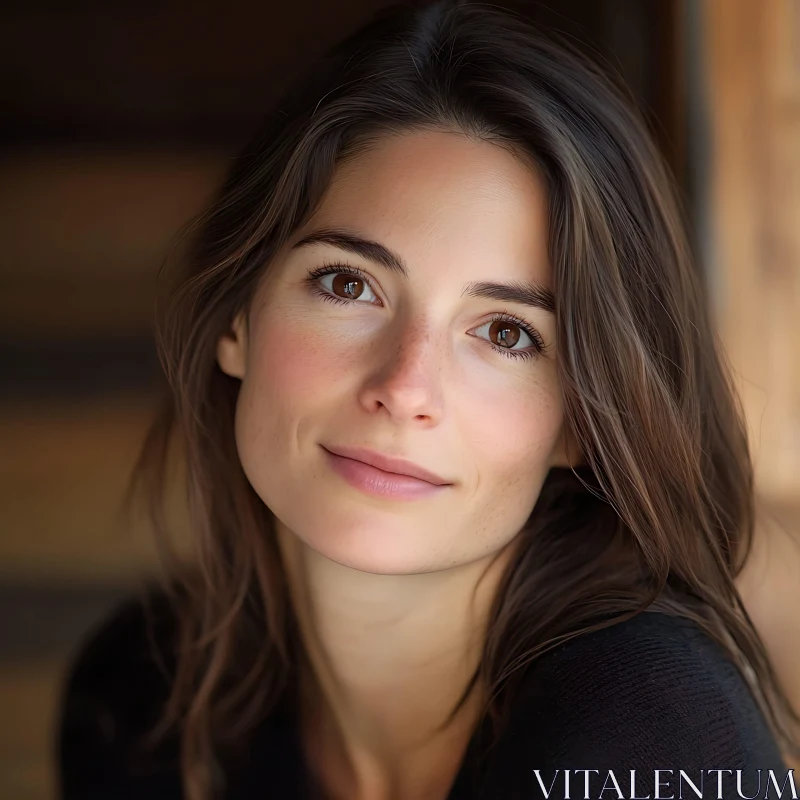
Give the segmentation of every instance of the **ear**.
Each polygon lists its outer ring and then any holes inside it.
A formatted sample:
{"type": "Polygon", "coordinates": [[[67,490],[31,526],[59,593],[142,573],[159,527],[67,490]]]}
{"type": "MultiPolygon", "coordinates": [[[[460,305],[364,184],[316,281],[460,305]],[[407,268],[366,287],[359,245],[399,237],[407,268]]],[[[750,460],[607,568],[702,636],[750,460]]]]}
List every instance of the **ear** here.
{"type": "Polygon", "coordinates": [[[566,467],[564,468],[576,467],[585,463],[583,457],[581,450],[570,427],[565,422],[563,427],[557,444],[553,451],[551,459],[551,467],[566,467]]]}
{"type": "Polygon", "coordinates": [[[248,345],[247,336],[247,320],[244,312],[240,312],[234,319],[229,330],[220,337],[217,343],[217,361],[221,370],[228,375],[241,379],[245,376],[246,370],[248,345]]]}

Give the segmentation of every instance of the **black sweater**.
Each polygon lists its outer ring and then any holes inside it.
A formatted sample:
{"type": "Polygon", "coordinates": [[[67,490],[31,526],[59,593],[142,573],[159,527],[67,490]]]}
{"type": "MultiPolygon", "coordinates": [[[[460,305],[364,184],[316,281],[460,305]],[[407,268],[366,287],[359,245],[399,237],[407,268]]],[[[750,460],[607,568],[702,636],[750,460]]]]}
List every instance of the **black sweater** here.
{"type": "MultiPolygon", "coordinates": [[[[792,797],[792,777],[743,678],[723,650],[692,622],[659,613],[646,612],[613,627],[579,637],[543,655],[529,668],[517,689],[509,722],[490,751],[483,746],[491,739],[488,719],[482,721],[472,738],[448,800],[533,800],[537,798],[698,798],[765,797],[792,797]],[[737,770],[741,771],[741,795],[737,790],[737,770]],[[570,795],[564,790],[568,772],[570,795]]],[[[168,740],[154,756],[146,758],[135,747],[136,740],[158,716],[168,692],[170,625],[157,617],[146,616],[139,601],[131,601],[115,613],[81,650],[68,676],[58,732],[58,769],[62,800],[178,800],[181,796],[177,742],[168,740]]],[[[252,738],[248,760],[225,776],[225,800],[315,798],[288,700],[273,711],[252,738]]]]}

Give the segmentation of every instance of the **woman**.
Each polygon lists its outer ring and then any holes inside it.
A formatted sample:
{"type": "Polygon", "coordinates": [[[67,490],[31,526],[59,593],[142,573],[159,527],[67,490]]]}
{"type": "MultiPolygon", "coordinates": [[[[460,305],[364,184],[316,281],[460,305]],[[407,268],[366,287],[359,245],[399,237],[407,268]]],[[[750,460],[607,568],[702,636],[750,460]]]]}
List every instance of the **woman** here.
{"type": "Polygon", "coordinates": [[[160,349],[171,392],[138,464],[160,528],[170,440],[180,437],[199,561],[146,601],[129,603],[87,644],[70,674],[60,733],[60,773],[63,798],[177,797],[462,800],[484,798],[673,796],[680,770],[709,796],[734,797],[765,789],[768,770],[783,784],[791,709],[733,583],[747,555],[753,521],[752,477],[744,426],[697,279],[666,170],[623,92],[577,54],[542,38],[521,19],[486,5],[440,2],[422,10],[394,8],[337,47],[276,106],[257,142],[238,159],[198,232],[158,323],[160,349]]]}

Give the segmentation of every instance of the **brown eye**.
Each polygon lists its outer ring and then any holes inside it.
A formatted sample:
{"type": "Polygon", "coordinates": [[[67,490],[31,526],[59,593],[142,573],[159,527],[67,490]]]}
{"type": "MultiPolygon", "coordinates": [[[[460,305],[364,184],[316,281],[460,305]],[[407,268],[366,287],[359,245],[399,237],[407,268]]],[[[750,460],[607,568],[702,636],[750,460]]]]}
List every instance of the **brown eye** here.
{"type": "Polygon", "coordinates": [[[490,322],[485,323],[476,330],[488,328],[488,336],[487,340],[492,348],[506,357],[528,359],[533,358],[544,353],[546,349],[545,345],[537,331],[527,323],[506,313],[496,315],[490,322]],[[522,345],[526,336],[531,345],[516,350],[522,336],[522,345]]]}
{"type": "Polygon", "coordinates": [[[348,299],[358,299],[363,291],[365,283],[361,278],[350,274],[339,273],[334,276],[332,283],[332,291],[348,299]]]}
{"type": "Polygon", "coordinates": [[[348,265],[331,264],[309,271],[305,281],[310,287],[312,292],[326,300],[336,303],[343,304],[360,301],[360,304],[367,303],[375,305],[377,298],[370,300],[362,297],[366,289],[367,295],[374,293],[368,278],[348,265]]]}
{"type": "Polygon", "coordinates": [[[489,338],[497,336],[496,342],[493,338],[493,343],[504,348],[511,348],[515,346],[520,338],[520,328],[515,324],[505,320],[499,320],[494,322],[490,325],[489,332],[489,338]]]}

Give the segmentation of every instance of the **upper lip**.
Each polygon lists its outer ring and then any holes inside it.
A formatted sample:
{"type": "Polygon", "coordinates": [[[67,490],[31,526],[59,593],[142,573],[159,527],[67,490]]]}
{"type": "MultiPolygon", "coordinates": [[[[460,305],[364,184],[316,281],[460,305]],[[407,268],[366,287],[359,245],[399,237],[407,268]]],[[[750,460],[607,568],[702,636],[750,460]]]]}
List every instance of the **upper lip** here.
{"type": "Polygon", "coordinates": [[[328,451],[337,455],[362,462],[387,472],[409,476],[422,480],[435,485],[451,485],[449,482],[432,472],[408,460],[384,455],[368,449],[358,447],[324,446],[328,451]]]}

